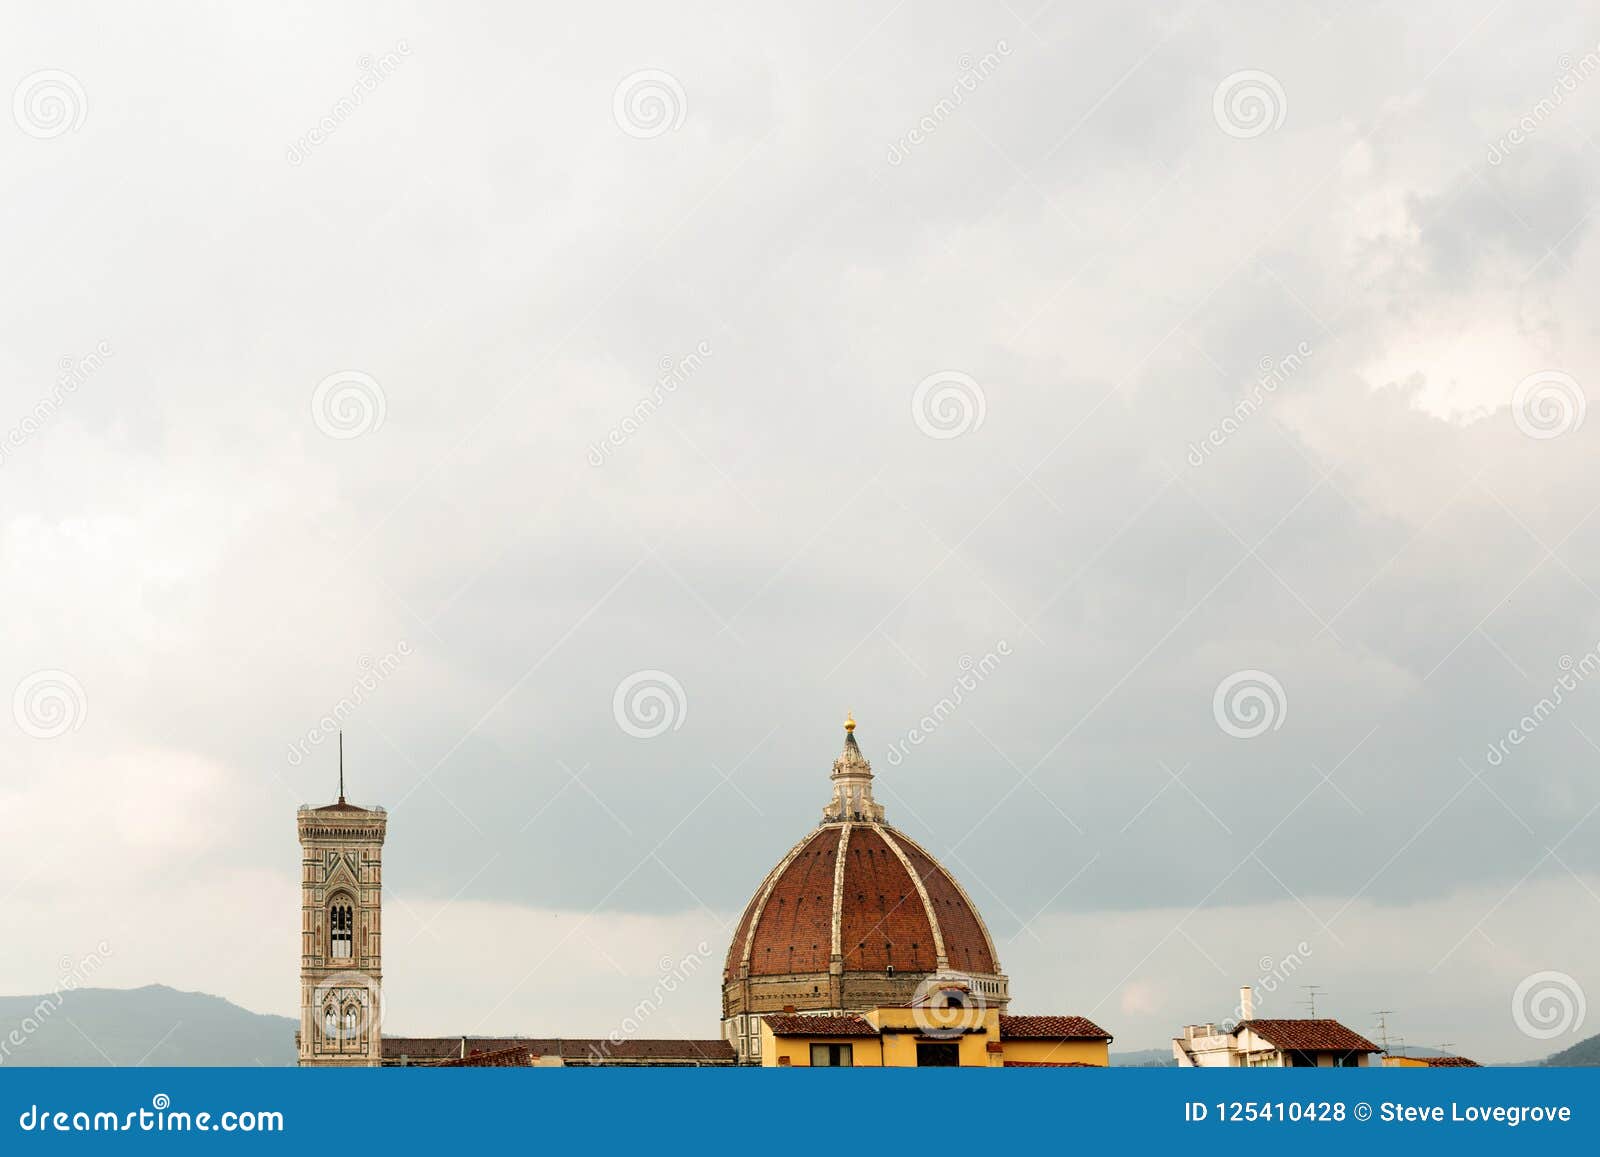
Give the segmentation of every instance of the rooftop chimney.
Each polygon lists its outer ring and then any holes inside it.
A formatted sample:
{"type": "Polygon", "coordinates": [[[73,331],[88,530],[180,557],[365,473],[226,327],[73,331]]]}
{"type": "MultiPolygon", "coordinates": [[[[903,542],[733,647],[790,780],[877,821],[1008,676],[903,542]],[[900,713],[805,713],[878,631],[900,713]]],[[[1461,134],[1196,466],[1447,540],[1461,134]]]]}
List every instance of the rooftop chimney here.
{"type": "Polygon", "coordinates": [[[1253,992],[1249,985],[1240,987],[1239,996],[1240,1020],[1245,1021],[1253,1019],[1253,992]]]}

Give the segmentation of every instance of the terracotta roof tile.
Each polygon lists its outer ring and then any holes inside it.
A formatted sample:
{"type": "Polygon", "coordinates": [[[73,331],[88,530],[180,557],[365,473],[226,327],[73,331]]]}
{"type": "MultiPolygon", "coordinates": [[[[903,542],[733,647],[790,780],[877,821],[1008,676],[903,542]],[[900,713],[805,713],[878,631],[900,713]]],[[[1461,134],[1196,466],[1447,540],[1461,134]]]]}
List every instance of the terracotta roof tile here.
{"type": "Polygon", "coordinates": [[[1006,1061],[1003,1066],[1009,1068],[1101,1068],[1106,1067],[1083,1062],[1020,1061],[1006,1061]]]}
{"type": "Polygon", "coordinates": [[[1233,1030],[1234,1034],[1248,1028],[1280,1049],[1307,1051],[1353,1052],[1380,1052],[1377,1045],[1333,1019],[1254,1019],[1240,1022],[1233,1030]]]}
{"type": "Polygon", "coordinates": [[[564,1063],[573,1065],[634,1064],[733,1064],[738,1057],[731,1044],[722,1040],[629,1040],[615,1042],[605,1039],[525,1038],[465,1038],[466,1057],[462,1057],[463,1037],[422,1038],[384,1038],[383,1042],[383,1058],[396,1061],[403,1057],[422,1063],[432,1062],[451,1067],[519,1067],[535,1063],[539,1057],[560,1057],[564,1063]]]}
{"type": "Polygon", "coordinates": [[[1002,1040],[1051,1039],[1090,1039],[1111,1041],[1111,1035],[1087,1018],[1076,1016],[1038,1015],[1012,1015],[1002,1014],[999,1018],[1000,1036],[1002,1040]]]}
{"type": "Polygon", "coordinates": [[[627,1040],[616,1042],[602,1038],[598,1039],[571,1039],[559,1041],[560,1054],[565,1062],[570,1064],[643,1063],[697,1063],[726,1064],[735,1062],[737,1055],[732,1045],[724,1040],[627,1040]]]}
{"type": "Polygon", "coordinates": [[[457,1057],[431,1062],[431,1067],[534,1067],[539,1056],[526,1045],[522,1045],[494,1051],[475,1053],[464,1058],[457,1057]]]}
{"type": "Polygon", "coordinates": [[[1482,1067],[1479,1063],[1463,1056],[1439,1056],[1437,1057],[1415,1058],[1422,1061],[1426,1067],[1482,1067]]]}
{"type": "Polygon", "coordinates": [[[781,1014],[764,1016],[765,1022],[777,1036],[877,1036],[880,1032],[863,1017],[851,1015],[802,1015],[781,1014]]]}

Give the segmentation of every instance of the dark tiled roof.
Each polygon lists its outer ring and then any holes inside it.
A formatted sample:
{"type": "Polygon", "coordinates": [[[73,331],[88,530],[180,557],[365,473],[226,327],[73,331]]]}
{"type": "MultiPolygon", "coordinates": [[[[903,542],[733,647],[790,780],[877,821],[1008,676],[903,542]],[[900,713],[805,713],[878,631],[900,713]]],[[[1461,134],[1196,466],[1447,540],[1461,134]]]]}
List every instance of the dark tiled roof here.
{"type": "Polygon", "coordinates": [[[1076,1016],[1034,1015],[1013,1015],[1001,1014],[999,1018],[1000,1036],[1002,1040],[1093,1039],[1110,1041],[1112,1036],[1087,1018],[1076,1016]]]}
{"type": "Polygon", "coordinates": [[[1002,1067],[1015,1068],[1019,1067],[1028,1068],[1099,1068],[1106,1067],[1082,1062],[1019,1061],[1018,1061],[1006,1061],[1002,1067]]]}
{"type": "Polygon", "coordinates": [[[732,1045],[725,1040],[625,1040],[617,1043],[606,1039],[569,1039],[560,1041],[560,1055],[567,1064],[646,1063],[706,1063],[719,1064],[734,1063],[737,1055],[732,1045]]]}
{"type": "Polygon", "coordinates": [[[1420,1060],[1428,1067],[1482,1067],[1479,1063],[1462,1056],[1440,1056],[1438,1057],[1414,1058],[1420,1060]]]}
{"type": "Polygon", "coordinates": [[[781,1014],[765,1016],[764,1020],[776,1036],[879,1036],[879,1030],[863,1017],[851,1015],[797,1015],[781,1014]]]}
{"type": "Polygon", "coordinates": [[[1380,1052],[1378,1046],[1335,1020],[1329,1019],[1253,1019],[1241,1022],[1233,1029],[1234,1035],[1247,1027],[1280,1049],[1307,1051],[1352,1052],[1380,1052]]]}
{"type": "Polygon", "coordinates": [[[521,1045],[495,1051],[475,1053],[465,1058],[456,1057],[430,1063],[434,1067],[532,1067],[537,1063],[538,1055],[525,1045],[521,1045]]]}
{"type": "Polygon", "coordinates": [[[397,1061],[404,1057],[419,1062],[435,1062],[449,1066],[502,1067],[534,1063],[539,1057],[558,1056],[566,1063],[574,1065],[633,1064],[731,1064],[737,1060],[736,1051],[724,1040],[630,1040],[539,1038],[466,1038],[456,1037],[422,1038],[385,1037],[383,1043],[384,1060],[397,1061]]]}
{"type": "Polygon", "coordinates": [[[333,803],[314,808],[306,809],[313,812],[368,813],[377,814],[372,810],[342,801],[333,803]]]}
{"type": "Polygon", "coordinates": [[[384,1037],[382,1043],[382,1056],[386,1059],[398,1060],[404,1057],[417,1060],[425,1060],[459,1056],[461,1052],[461,1038],[457,1037],[384,1037]]]}

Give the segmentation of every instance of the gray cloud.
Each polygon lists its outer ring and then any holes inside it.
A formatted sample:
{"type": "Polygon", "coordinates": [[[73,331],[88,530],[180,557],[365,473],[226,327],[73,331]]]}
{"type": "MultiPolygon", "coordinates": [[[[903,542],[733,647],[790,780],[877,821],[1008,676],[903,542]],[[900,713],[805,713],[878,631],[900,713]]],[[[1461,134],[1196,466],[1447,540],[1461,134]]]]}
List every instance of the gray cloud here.
{"type": "MultiPolygon", "coordinates": [[[[287,756],[378,656],[415,648],[346,722],[354,795],[393,808],[388,876],[404,899],[725,922],[821,806],[844,708],[854,708],[892,818],[948,858],[1001,936],[1096,914],[1129,933],[1104,949],[1133,968],[1152,913],[1294,904],[1327,967],[1359,971],[1343,922],[1390,928],[1369,906],[1458,908],[1455,898],[1594,875],[1596,706],[1586,683],[1497,766],[1485,754],[1600,637],[1592,425],[1546,441],[1519,433],[1509,407],[1523,377],[1560,369],[1593,394],[1594,101],[1580,91],[1496,167],[1483,156],[1594,36],[1510,14],[1256,13],[1188,6],[1130,26],[1051,6],[1035,16],[841,8],[805,18],[744,10],[709,28],[646,10],[626,19],[504,11],[482,26],[391,8],[239,29],[197,11],[168,27],[109,26],[97,40],[39,16],[17,36],[9,73],[66,68],[89,102],[82,126],[55,139],[0,133],[10,202],[8,316],[27,319],[0,351],[0,430],[30,415],[69,359],[107,343],[116,352],[0,463],[0,560],[8,682],[59,667],[82,681],[91,710],[81,730],[47,742],[1,728],[9,804],[31,816],[9,843],[7,873],[46,893],[83,884],[53,867],[80,825],[44,803],[60,785],[108,800],[171,796],[227,838],[146,837],[113,819],[88,857],[132,874],[155,913],[164,888],[227,867],[292,882],[291,808],[332,792],[333,755],[287,756]],[[641,68],[671,72],[686,94],[681,128],[639,140],[612,120],[616,84],[641,68]],[[616,685],[637,670],[666,670],[685,690],[683,726],[640,740],[612,719],[616,685]],[[1212,718],[1217,684],[1247,668],[1275,676],[1288,704],[1281,728],[1238,740],[1212,718]],[[1213,120],[1215,87],[1246,68],[1270,72],[1287,99],[1281,127],[1241,140],[1213,120]],[[317,383],[350,369],[379,383],[385,420],[360,438],[328,438],[311,412],[317,383]],[[956,438],[927,437],[911,409],[917,383],[948,370],[978,383],[983,423],[956,438]],[[297,165],[284,151],[401,40],[404,62],[297,165]],[[899,764],[888,753],[1002,639],[1012,652],[899,764]],[[934,113],[966,69],[1004,40],[1008,51],[957,108],[934,113]],[[1301,365],[1261,393],[1262,368],[1305,347],[1301,365]],[[889,147],[931,115],[937,125],[895,165],[889,147]],[[662,367],[710,351],[668,390],[662,367]],[[1229,425],[1198,466],[1190,448],[1229,425]]],[[[1024,953],[1023,999],[1085,1009],[1094,1000],[1024,953]]],[[[29,908],[34,940],[123,918],[74,901],[71,925],[29,908]]],[[[1561,941],[1518,945],[1527,967],[1580,968],[1561,941]]],[[[1505,1000],[1453,978],[1458,1021],[1505,1000]]],[[[156,945],[127,968],[177,970],[156,945]]],[[[1430,986],[1396,973],[1397,1000],[1430,986]]]]}

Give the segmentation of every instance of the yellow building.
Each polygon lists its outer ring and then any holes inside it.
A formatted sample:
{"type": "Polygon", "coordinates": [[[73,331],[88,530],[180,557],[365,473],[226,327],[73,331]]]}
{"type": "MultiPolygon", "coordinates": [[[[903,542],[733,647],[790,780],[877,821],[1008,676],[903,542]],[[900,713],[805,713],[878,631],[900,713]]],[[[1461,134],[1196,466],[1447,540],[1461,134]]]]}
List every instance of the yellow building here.
{"type": "Polygon", "coordinates": [[[767,1067],[1107,1067],[1111,1036],[1086,1018],[1071,1016],[1026,1016],[1006,1014],[975,999],[965,985],[944,985],[906,1006],[880,1008],[854,1014],[771,1014],[760,1018],[760,1060],[767,1067]]]}
{"type": "Polygon", "coordinates": [[[1408,1068],[1431,1068],[1482,1067],[1477,1062],[1463,1056],[1440,1056],[1414,1057],[1402,1055],[1384,1055],[1382,1062],[1383,1067],[1408,1068]]]}

